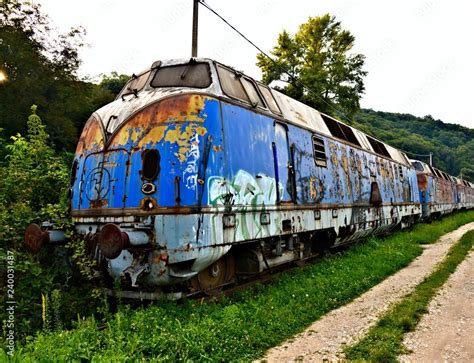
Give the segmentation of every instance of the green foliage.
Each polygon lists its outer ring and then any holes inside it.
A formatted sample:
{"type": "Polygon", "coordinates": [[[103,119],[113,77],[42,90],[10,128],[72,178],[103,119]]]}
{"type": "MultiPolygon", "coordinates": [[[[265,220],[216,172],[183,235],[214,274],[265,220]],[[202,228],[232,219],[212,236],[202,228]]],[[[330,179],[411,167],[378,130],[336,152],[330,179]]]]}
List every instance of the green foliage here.
{"type": "MultiPolygon", "coordinates": [[[[462,170],[464,179],[474,181],[474,172],[472,168],[474,157],[474,130],[456,124],[447,124],[428,116],[421,118],[408,114],[392,113],[363,109],[355,116],[354,126],[373,136],[391,145],[407,152],[422,155],[428,155],[431,151],[433,155],[433,165],[445,171],[454,176],[460,176],[462,170]]],[[[419,157],[408,154],[409,157],[427,162],[429,161],[429,157],[419,157]]]]}
{"type": "MultiPolygon", "coordinates": [[[[95,306],[86,304],[91,301],[90,293],[91,285],[77,278],[72,279],[73,273],[67,265],[67,257],[65,249],[56,249],[46,245],[38,255],[33,256],[26,252],[23,243],[24,231],[29,223],[49,220],[60,227],[69,225],[67,192],[71,159],[69,154],[58,154],[48,143],[49,135],[45,132],[45,127],[36,112],[36,106],[32,106],[27,123],[29,129],[25,138],[19,134],[13,137],[9,143],[2,139],[0,145],[5,154],[4,158],[0,163],[0,258],[4,259],[9,250],[15,257],[16,332],[18,341],[22,341],[29,335],[33,335],[42,325],[42,306],[41,295],[50,296],[53,321],[61,315],[65,321],[71,321],[78,313],[89,314],[95,311],[95,306]],[[57,294],[53,290],[59,290],[65,303],[57,304],[57,294]]],[[[0,319],[3,323],[6,319],[6,312],[3,308],[0,312],[0,319]]],[[[0,261],[0,266],[5,266],[4,261],[0,261]]],[[[6,297],[2,293],[2,300],[6,297]]],[[[4,335],[6,330],[2,329],[4,335]]]]}
{"type": "Polygon", "coordinates": [[[359,100],[364,91],[363,77],[368,73],[363,70],[365,57],[361,54],[351,54],[355,39],[349,31],[342,29],[341,24],[332,16],[328,14],[322,16],[310,17],[306,23],[302,24],[296,34],[292,35],[284,30],[278,37],[277,43],[272,52],[275,62],[261,54],[257,55],[257,64],[263,72],[263,82],[268,83],[282,78],[289,84],[282,91],[290,96],[299,100],[323,112],[330,114],[337,114],[336,110],[342,110],[349,115],[353,115],[359,108],[359,100]],[[291,76],[286,75],[282,69],[288,70],[291,76]],[[310,88],[311,92],[304,88],[303,84],[310,88]]]}
{"type": "Polygon", "coordinates": [[[66,34],[57,35],[51,29],[48,17],[43,14],[40,5],[24,0],[0,2],[0,69],[7,74],[7,81],[0,84],[0,127],[4,129],[5,135],[15,135],[26,131],[26,111],[31,104],[38,104],[38,110],[48,116],[45,123],[52,140],[58,149],[72,150],[75,146],[80,130],[90,114],[102,105],[113,100],[114,96],[109,90],[100,86],[79,80],[76,73],[80,63],[78,52],[82,46],[85,32],[82,28],[73,28],[66,34]]]}
{"type": "Polygon", "coordinates": [[[346,355],[349,360],[363,360],[391,362],[396,362],[398,355],[405,353],[403,345],[404,334],[414,330],[422,317],[427,311],[428,305],[437,291],[446,281],[471,250],[474,243],[474,231],[470,231],[465,234],[450,250],[445,260],[439,265],[437,269],[420,284],[415,288],[417,289],[400,302],[381,318],[376,326],[370,330],[368,334],[360,341],[356,344],[346,349],[346,355]]]}
{"type": "Polygon", "coordinates": [[[114,95],[118,95],[118,94],[123,88],[130,78],[130,76],[122,74],[118,74],[117,72],[112,72],[108,75],[104,75],[101,80],[102,81],[98,84],[103,88],[108,90],[114,95]]]}
{"type": "Polygon", "coordinates": [[[262,356],[266,350],[302,330],[309,324],[331,310],[347,303],[407,264],[423,251],[418,242],[432,242],[448,229],[454,229],[474,218],[474,211],[456,214],[436,223],[419,225],[410,233],[398,232],[384,239],[372,238],[347,250],[329,255],[311,265],[285,273],[276,282],[266,286],[259,286],[214,303],[203,303],[199,301],[184,301],[180,303],[162,301],[148,307],[136,310],[122,309],[103,325],[94,318],[78,321],[75,330],[40,335],[33,341],[18,349],[15,359],[19,361],[72,361],[76,360],[113,361],[143,360],[160,361],[232,361],[237,360],[250,361],[262,356]]]}
{"type": "Polygon", "coordinates": [[[46,333],[50,333],[54,331],[62,331],[61,308],[61,294],[60,290],[56,289],[50,294],[42,294],[42,311],[43,331],[46,333]]]}
{"type": "Polygon", "coordinates": [[[23,229],[33,221],[53,219],[65,221],[67,217],[68,206],[66,193],[68,184],[69,168],[65,161],[71,158],[67,154],[57,155],[53,148],[47,144],[48,137],[45,128],[36,112],[36,106],[31,106],[32,113],[28,119],[28,137],[23,137],[19,134],[10,138],[13,142],[5,146],[7,154],[5,160],[6,165],[0,169],[0,217],[0,240],[7,241],[12,245],[20,243],[23,237],[16,232],[23,229]]]}

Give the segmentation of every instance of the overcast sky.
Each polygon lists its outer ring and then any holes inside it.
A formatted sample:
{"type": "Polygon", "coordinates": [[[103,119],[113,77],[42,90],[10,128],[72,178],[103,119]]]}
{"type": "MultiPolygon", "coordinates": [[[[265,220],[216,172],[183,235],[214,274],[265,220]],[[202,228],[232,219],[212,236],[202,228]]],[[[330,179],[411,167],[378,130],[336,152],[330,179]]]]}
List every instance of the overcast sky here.
{"type": "MultiPolygon", "coordinates": [[[[410,113],[418,116],[431,115],[446,122],[455,123],[474,128],[473,88],[474,82],[474,19],[474,4],[467,0],[454,1],[440,0],[363,1],[347,0],[251,0],[229,1],[207,0],[207,3],[264,50],[269,51],[276,42],[278,34],[284,29],[294,33],[308,17],[331,13],[356,37],[355,51],[366,55],[366,68],[368,75],[365,79],[366,92],[362,99],[361,106],[377,110],[410,113]]],[[[82,25],[87,31],[86,41],[89,45],[81,52],[82,64],[79,74],[93,77],[113,71],[129,74],[140,71],[160,59],[189,57],[191,53],[192,0],[87,0],[77,1],[51,0],[36,0],[50,17],[54,26],[63,32],[72,26],[82,25]]],[[[201,5],[200,10],[198,56],[213,58],[240,70],[259,80],[261,73],[255,64],[257,51],[201,5]]]]}

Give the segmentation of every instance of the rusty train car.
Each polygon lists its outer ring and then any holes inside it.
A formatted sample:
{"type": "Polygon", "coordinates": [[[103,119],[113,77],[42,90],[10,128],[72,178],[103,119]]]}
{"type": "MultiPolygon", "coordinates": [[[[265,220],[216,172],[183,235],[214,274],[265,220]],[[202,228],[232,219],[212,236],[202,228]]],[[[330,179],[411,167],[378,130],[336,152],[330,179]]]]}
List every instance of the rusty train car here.
{"type": "MultiPolygon", "coordinates": [[[[209,290],[232,282],[239,276],[258,274],[275,266],[307,258],[324,249],[412,224],[419,220],[474,206],[474,186],[466,181],[452,177],[419,161],[410,161],[404,153],[354,128],[280,93],[229,67],[210,59],[193,58],[184,60],[159,61],[130,80],[115,101],[94,112],[87,122],[78,143],[71,175],[71,211],[75,226],[75,233],[87,242],[87,251],[104,273],[121,280],[130,297],[151,297],[180,288],[189,291],[209,290]]],[[[64,242],[64,233],[32,224],[25,234],[25,243],[36,251],[43,242],[64,242]]]]}

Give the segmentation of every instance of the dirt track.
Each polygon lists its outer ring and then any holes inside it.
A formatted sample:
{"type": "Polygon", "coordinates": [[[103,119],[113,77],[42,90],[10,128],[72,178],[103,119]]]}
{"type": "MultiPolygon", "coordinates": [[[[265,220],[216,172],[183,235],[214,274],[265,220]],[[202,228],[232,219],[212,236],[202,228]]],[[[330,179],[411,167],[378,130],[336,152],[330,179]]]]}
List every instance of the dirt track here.
{"type": "MultiPolygon", "coordinates": [[[[320,361],[325,360],[334,361],[344,359],[343,348],[347,345],[352,345],[365,335],[371,326],[376,323],[380,316],[388,310],[391,305],[413,290],[424,278],[432,272],[437,264],[444,259],[451,245],[456,241],[466,232],[474,228],[474,222],[465,225],[456,230],[441,237],[437,243],[424,246],[424,252],[408,266],[385,280],[368,291],[352,302],[340,308],[329,313],[308,327],[304,332],[276,347],[268,351],[263,359],[270,362],[279,361],[320,361]]],[[[473,274],[471,269],[466,278],[472,278],[467,298],[471,300],[471,315],[474,309],[472,305],[474,291],[473,274]]],[[[466,328],[470,325],[470,337],[474,336],[472,320],[467,320],[466,328]]],[[[412,360],[411,356],[407,359],[412,360]]]]}
{"type": "Polygon", "coordinates": [[[474,362],[474,251],[468,256],[460,265],[429,305],[429,313],[424,316],[414,332],[407,334],[404,341],[406,348],[412,350],[413,354],[401,356],[399,360],[417,362],[443,362],[447,361],[464,362],[474,362]]]}

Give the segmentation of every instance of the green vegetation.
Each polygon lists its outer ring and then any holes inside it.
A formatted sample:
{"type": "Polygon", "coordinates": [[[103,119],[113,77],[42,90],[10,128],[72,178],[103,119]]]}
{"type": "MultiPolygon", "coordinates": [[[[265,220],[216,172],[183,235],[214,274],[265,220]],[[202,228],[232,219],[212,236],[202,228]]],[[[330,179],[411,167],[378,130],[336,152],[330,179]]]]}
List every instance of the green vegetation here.
{"type": "Polygon", "coordinates": [[[385,362],[396,361],[398,355],[405,353],[405,349],[402,344],[405,333],[414,330],[421,317],[426,313],[428,305],[438,289],[445,283],[448,278],[471,250],[474,243],[474,231],[470,231],[463,236],[458,243],[451,247],[447,257],[435,271],[420,284],[416,287],[415,291],[399,303],[384,316],[380,320],[359,343],[346,349],[346,357],[350,360],[360,360],[381,361],[385,362]]]}
{"type": "Polygon", "coordinates": [[[277,282],[267,286],[260,286],[214,304],[195,301],[185,301],[181,303],[161,302],[134,311],[124,307],[110,319],[101,321],[95,318],[79,319],[74,330],[40,334],[30,343],[18,348],[16,357],[18,361],[38,360],[43,361],[92,359],[101,360],[152,359],[169,361],[184,360],[250,360],[260,357],[266,350],[298,332],[329,311],[345,304],[406,265],[422,252],[419,242],[430,243],[446,232],[474,219],[474,211],[459,213],[431,224],[418,225],[410,232],[398,232],[386,238],[372,238],[347,250],[329,255],[313,265],[285,273],[277,282]]]}
{"type": "MultiPolygon", "coordinates": [[[[51,311],[55,321],[54,327],[62,325],[59,318],[63,321],[65,327],[70,327],[77,314],[90,315],[98,310],[93,296],[98,296],[90,283],[78,277],[78,273],[68,268],[65,262],[65,250],[57,249],[46,245],[39,254],[33,256],[24,249],[23,236],[27,225],[33,222],[54,221],[61,227],[69,224],[67,195],[69,180],[69,171],[72,160],[71,154],[65,153],[58,154],[48,142],[49,137],[40,118],[36,113],[36,106],[33,106],[27,122],[28,130],[25,138],[19,134],[8,142],[0,138],[0,145],[4,158],[0,163],[0,266],[3,274],[7,252],[14,253],[15,263],[16,338],[18,342],[23,342],[29,335],[33,335],[46,323],[42,319],[42,294],[48,302],[51,295],[51,311]],[[62,306],[61,313],[58,312],[57,306],[62,306]]],[[[5,322],[7,315],[6,309],[0,309],[0,321],[5,322]]],[[[6,297],[2,290],[1,298],[2,306],[6,297]]],[[[2,324],[2,338],[6,332],[4,324],[2,324]]]]}
{"type": "Polygon", "coordinates": [[[73,28],[66,34],[55,34],[48,17],[42,13],[40,6],[31,1],[0,1],[0,71],[6,75],[6,81],[0,83],[0,126],[8,136],[26,132],[27,126],[25,121],[31,104],[38,105],[38,112],[46,116],[45,123],[52,140],[57,149],[74,150],[79,134],[85,122],[93,111],[114,99],[117,86],[113,87],[111,80],[115,80],[123,83],[123,76],[115,74],[106,77],[103,83],[99,85],[79,79],[76,72],[80,64],[78,53],[82,46],[85,30],[79,27],[73,28]]]}
{"type": "Polygon", "coordinates": [[[367,74],[363,69],[365,59],[364,55],[351,53],[356,38],[348,31],[343,29],[340,22],[336,21],[335,17],[328,14],[322,16],[310,17],[306,23],[301,24],[297,33],[292,35],[285,31],[279,34],[277,44],[272,51],[274,61],[261,54],[257,55],[257,64],[263,72],[263,82],[269,83],[275,80],[282,80],[288,83],[281,91],[325,113],[334,114],[335,110],[342,110],[349,115],[353,115],[360,109],[359,100],[364,91],[363,77],[367,74]],[[305,86],[311,89],[310,93],[305,86]]]}
{"type": "MultiPolygon", "coordinates": [[[[393,146],[411,153],[426,155],[433,151],[433,165],[457,177],[462,173],[463,178],[474,182],[474,169],[472,163],[474,159],[474,129],[463,127],[459,125],[447,124],[428,116],[421,118],[408,114],[401,114],[367,110],[361,110],[355,118],[354,126],[384,141],[393,146]]],[[[429,162],[427,157],[420,157],[422,161],[429,162]]]]}

